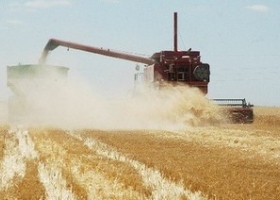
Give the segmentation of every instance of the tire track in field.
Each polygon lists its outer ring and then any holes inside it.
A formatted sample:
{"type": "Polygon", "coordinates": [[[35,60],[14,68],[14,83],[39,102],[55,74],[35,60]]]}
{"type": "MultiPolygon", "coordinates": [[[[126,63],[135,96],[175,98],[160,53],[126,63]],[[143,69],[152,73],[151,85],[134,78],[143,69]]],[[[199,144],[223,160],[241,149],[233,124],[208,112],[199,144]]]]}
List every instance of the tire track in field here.
{"type": "Polygon", "coordinates": [[[105,144],[92,138],[87,137],[83,137],[82,133],[68,131],[68,134],[84,142],[84,144],[93,150],[97,152],[97,154],[104,156],[111,159],[123,162],[129,164],[136,169],[141,176],[143,181],[146,186],[152,188],[152,193],[150,199],[180,199],[184,198],[191,199],[208,199],[199,192],[192,192],[186,189],[181,185],[177,183],[168,180],[164,178],[158,170],[146,167],[146,165],[135,160],[126,157],[112,148],[105,144]]]}

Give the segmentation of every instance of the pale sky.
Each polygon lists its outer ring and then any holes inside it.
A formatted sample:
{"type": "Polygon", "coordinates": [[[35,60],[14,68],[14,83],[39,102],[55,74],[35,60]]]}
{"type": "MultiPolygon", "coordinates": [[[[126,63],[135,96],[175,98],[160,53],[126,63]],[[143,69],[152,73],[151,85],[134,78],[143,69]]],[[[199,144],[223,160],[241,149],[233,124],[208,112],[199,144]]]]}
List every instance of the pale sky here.
{"type": "MultiPolygon", "coordinates": [[[[234,1],[218,0],[200,0],[194,1],[184,0],[48,0],[1,0],[0,5],[0,101],[5,101],[11,93],[6,85],[6,67],[20,64],[36,64],[45,45],[50,38],[55,38],[98,47],[108,48],[150,57],[153,53],[165,50],[173,50],[173,13],[178,12],[178,29],[179,35],[178,42],[179,50],[186,50],[191,49],[201,51],[202,61],[210,64],[211,73],[208,98],[246,98],[251,104],[263,106],[280,106],[280,2],[276,0],[238,0],[234,1]]],[[[110,97],[119,94],[127,95],[133,88],[135,67],[137,63],[74,50],[60,47],[50,54],[48,64],[70,67],[69,78],[77,74],[94,87],[110,97]]]]}

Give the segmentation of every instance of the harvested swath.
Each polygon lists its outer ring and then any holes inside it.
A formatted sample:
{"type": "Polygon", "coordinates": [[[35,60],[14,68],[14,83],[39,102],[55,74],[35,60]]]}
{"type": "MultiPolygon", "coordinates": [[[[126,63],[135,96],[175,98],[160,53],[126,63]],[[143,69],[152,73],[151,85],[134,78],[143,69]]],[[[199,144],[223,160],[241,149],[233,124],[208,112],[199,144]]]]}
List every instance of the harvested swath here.
{"type": "Polygon", "coordinates": [[[194,141],[185,141],[180,138],[168,138],[162,137],[161,132],[133,132],[129,131],[113,132],[105,132],[101,133],[97,131],[89,131],[88,135],[117,148],[119,152],[131,157],[143,163],[147,166],[157,169],[169,180],[182,181],[187,188],[191,188],[192,192],[200,190],[203,194],[208,194],[209,198],[228,199],[266,199],[270,198],[275,199],[280,195],[280,181],[279,165],[268,162],[261,156],[255,155],[248,151],[244,151],[230,147],[225,147],[207,144],[201,144],[194,141]]]}
{"type": "Polygon", "coordinates": [[[121,154],[115,150],[106,145],[99,142],[89,137],[92,135],[90,133],[86,133],[85,144],[91,148],[96,149],[98,153],[112,159],[121,161],[122,162],[127,163],[134,167],[142,177],[144,183],[151,188],[152,188],[152,192],[151,199],[173,199],[171,198],[179,199],[183,198],[192,199],[205,199],[205,195],[202,195],[200,191],[192,192],[182,186],[179,182],[175,181],[176,182],[166,179],[162,175],[158,170],[145,165],[145,164],[133,159],[127,157],[121,154]]]}
{"type": "Polygon", "coordinates": [[[30,161],[26,163],[26,167],[25,176],[21,179],[14,179],[13,181],[13,185],[5,190],[0,191],[0,194],[1,198],[6,199],[30,199],[32,196],[32,199],[46,199],[45,194],[45,190],[44,186],[40,183],[40,181],[38,177],[38,170],[37,172],[38,163],[33,161],[30,161]]]}
{"type": "Polygon", "coordinates": [[[38,169],[39,173],[40,180],[46,190],[45,194],[47,199],[58,199],[56,198],[63,199],[67,199],[72,200],[76,199],[71,187],[69,188],[60,168],[56,163],[39,163],[38,169]]]}
{"type": "Polygon", "coordinates": [[[33,196],[39,199],[40,198],[44,197],[43,188],[40,184],[38,180],[37,173],[37,164],[35,160],[37,155],[34,149],[33,143],[30,138],[27,132],[20,129],[16,130],[12,130],[8,132],[6,131],[4,143],[4,155],[1,164],[0,172],[1,176],[0,192],[0,196],[6,199],[27,199],[30,197],[30,193],[28,190],[28,188],[34,187],[33,192],[33,196]]]}
{"type": "Polygon", "coordinates": [[[86,194],[75,182],[72,178],[71,172],[71,164],[67,162],[69,160],[65,160],[65,156],[67,156],[67,153],[64,148],[55,142],[52,141],[46,131],[42,131],[38,134],[35,134],[32,130],[32,136],[36,141],[36,148],[40,155],[39,160],[40,162],[38,170],[39,171],[40,179],[46,189],[46,196],[50,199],[58,198],[65,199],[74,199],[78,197],[82,198],[86,198],[86,194]]]}
{"type": "Polygon", "coordinates": [[[72,188],[72,190],[76,197],[84,199],[85,198],[104,198],[112,196],[118,199],[128,198],[141,199],[149,194],[149,190],[142,186],[138,176],[131,167],[128,167],[117,161],[107,159],[101,156],[97,156],[95,152],[89,149],[76,139],[71,136],[66,134],[62,131],[56,130],[47,130],[43,135],[41,130],[38,134],[33,133],[33,136],[37,142],[36,148],[37,148],[41,155],[40,160],[45,163],[57,163],[68,186],[72,188]],[[137,183],[137,187],[133,187],[135,183],[137,183]]]}
{"type": "Polygon", "coordinates": [[[36,157],[36,153],[33,148],[32,143],[27,133],[20,130],[16,130],[15,132],[13,131],[9,132],[5,138],[5,146],[3,159],[1,163],[0,173],[1,175],[0,189],[6,189],[11,186],[15,178],[16,179],[21,179],[25,176],[26,164],[27,161],[32,160],[36,157]]]}

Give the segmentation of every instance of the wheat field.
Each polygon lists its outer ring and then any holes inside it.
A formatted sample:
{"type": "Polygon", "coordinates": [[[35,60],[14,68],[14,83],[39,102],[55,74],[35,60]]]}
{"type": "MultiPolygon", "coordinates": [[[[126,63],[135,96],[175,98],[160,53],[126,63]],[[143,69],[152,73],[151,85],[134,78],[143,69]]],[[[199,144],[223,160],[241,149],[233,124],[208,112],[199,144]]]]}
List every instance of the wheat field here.
{"type": "Polygon", "coordinates": [[[3,124],[0,129],[0,199],[139,199],[276,199],[280,198],[280,108],[264,107],[255,107],[255,122],[251,124],[221,124],[202,126],[195,126],[174,130],[140,129],[111,130],[83,129],[69,130],[65,129],[37,127],[13,127],[3,124]]]}

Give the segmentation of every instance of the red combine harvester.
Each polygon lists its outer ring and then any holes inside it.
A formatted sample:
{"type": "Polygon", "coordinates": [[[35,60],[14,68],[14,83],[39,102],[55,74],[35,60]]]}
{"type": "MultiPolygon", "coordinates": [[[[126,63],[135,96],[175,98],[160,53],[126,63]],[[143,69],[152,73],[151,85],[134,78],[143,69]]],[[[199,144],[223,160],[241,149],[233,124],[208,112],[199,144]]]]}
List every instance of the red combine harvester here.
{"type": "MultiPolygon", "coordinates": [[[[159,88],[163,87],[167,84],[172,85],[186,85],[199,88],[206,95],[208,91],[208,84],[210,80],[210,68],[209,64],[201,62],[200,51],[193,51],[190,49],[187,51],[178,51],[177,46],[177,13],[174,13],[174,51],[167,50],[155,53],[150,57],[144,57],[101,48],[55,39],[50,39],[45,47],[39,62],[44,63],[49,51],[53,50],[59,46],[62,46],[79,50],[111,57],[132,61],[145,64],[143,76],[144,82],[155,87],[159,88]]],[[[226,108],[229,114],[229,118],[236,122],[249,123],[253,121],[253,111],[251,106],[237,103],[236,104],[232,103],[230,108],[226,108]]],[[[230,99],[225,100],[213,101],[217,103],[227,101],[236,102],[230,99]]],[[[137,79],[139,74],[135,74],[135,81],[137,79]]],[[[226,106],[229,107],[230,103],[226,106]]]]}
{"type": "Polygon", "coordinates": [[[44,63],[49,51],[53,50],[59,46],[76,49],[93,53],[100,54],[106,56],[113,57],[145,64],[146,66],[144,70],[144,77],[145,81],[155,85],[156,83],[158,87],[165,86],[167,81],[170,84],[185,84],[191,86],[198,87],[203,93],[207,94],[208,90],[208,86],[210,75],[210,69],[209,64],[203,63],[200,60],[200,51],[191,51],[191,49],[187,51],[177,51],[177,13],[174,13],[174,51],[163,51],[155,53],[149,58],[119,52],[108,49],[99,48],[55,39],[50,39],[46,45],[42,56],[40,60],[41,63],[44,63]]]}

